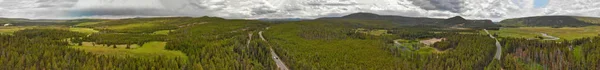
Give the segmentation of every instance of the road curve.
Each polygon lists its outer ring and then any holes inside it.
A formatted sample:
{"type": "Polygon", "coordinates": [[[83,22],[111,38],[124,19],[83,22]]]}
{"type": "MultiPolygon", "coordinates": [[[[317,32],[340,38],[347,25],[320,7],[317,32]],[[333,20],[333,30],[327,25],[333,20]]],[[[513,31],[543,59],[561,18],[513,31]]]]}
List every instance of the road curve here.
{"type": "Polygon", "coordinates": [[[492,38],[496,40],[495,46],[496,44],[497,49],[494,57],[495,59],[500,60],[501,58],[501,54],[502,50],[501,46],[502,47],[499,41],[497,41],[499,40],[495,38],[497,37],[495,37],[489,33],[490,32],[486,29],[482,29],[491,37],[489,38],[492,38]]]}
{"type": "Polygon", "coordinates": [[[250,33],[248,34],[249,38],[247,41],[247,43],[246,47],[249,47],[252,39],[253,33],[250,33]]]}
{"type": "MultiPolygon", "coordinates": [[[[278,68],[278,70],[290,70],[284,63],[272,48],[273,47],[269,47],[269,48],[271,52],[272,57],[273,55],[273,60],[275,61],[278,68]]],[[[263,41],[268,42],[264,37],[263,34],[262,36],[263,31],[260,31],[259,34],[260,37],[263,41]]]]}

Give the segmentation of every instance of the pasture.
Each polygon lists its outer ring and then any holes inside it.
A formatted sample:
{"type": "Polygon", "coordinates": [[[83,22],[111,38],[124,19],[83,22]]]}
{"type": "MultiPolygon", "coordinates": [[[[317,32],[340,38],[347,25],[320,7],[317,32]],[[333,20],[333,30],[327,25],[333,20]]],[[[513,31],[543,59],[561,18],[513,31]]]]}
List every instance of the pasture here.
{"type": "Polygon", "coordinates": [[[96,54],[107,55],[112,56],[125,57],[129,56],[138,57],[155,57],[159,56],[174,57],[187,57],[186,55],[179,51],[165,50],[166,42],[149,42],[140,47],[136,45],[133,45],[132,48],[134,49],[129,49],[123,48],[126,46],[124,45],[118,45],[118,48],[109,47],[100,45],[91,45],[91,43],[84,43],[84,45],[82,46],[70,46],[70,48],[72,48],[77,49],[96,54]]]}
{"type": "Polygon", "coordinates": [[[506,37],[525,38],[536,38],[536,36],[542,36],[541,33],[545,33],[551,36],[555,36],[556,37],[561,38],[561,40],[570,40],[587,37],[591,37],[598,36],[600,33],[600,26],[589,26],[587,27],[565,27],[561,28],[541,27],[530,27],[510,28],[502,28],[499,30],[492,30],[490,31],[491,33],[499,35],[501,37],[506,37]]]}

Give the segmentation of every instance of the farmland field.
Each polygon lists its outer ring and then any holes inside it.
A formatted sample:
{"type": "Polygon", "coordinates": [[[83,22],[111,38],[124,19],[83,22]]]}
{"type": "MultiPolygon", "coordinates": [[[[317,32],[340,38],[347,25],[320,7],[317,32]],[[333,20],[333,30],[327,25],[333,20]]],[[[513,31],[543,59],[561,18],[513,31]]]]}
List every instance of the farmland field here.
{"type": "Polygon", "coordinates": [[[143,45],[143,46],[132,49],[125,49],[124,46],[120,46],[117,48],[108,47],[100,45],[93,46],[90,44],[85,44],[82,46],[69,46],[72,48],[83,50],[87,52],[91,52],[91,53],[104,55],[117,56],[123,57],[127,56],[140,57],[155,57],[159,56],[176,57],[187,57],[186,55],[179,51],[166,50],[165,48],[166,42],[149,42],[143,45]]]}
{"type": "Polygon", "coordinates": [[[507,37],[526,38],[536,38],[536,36],[541,36],[541,33],[545,33],[551,36],[554,36],[563,39],[568,40],[579,39],[577,38],[591,37],[598,36],[600,33],[600,26],[590,26],[586,27],[565,27],[561,28],[541,27],[530,27],[510,28],[502,28],[499,30],[495,30],[489,31],[494,34],[498,34],[501,37],[507,37]]]}

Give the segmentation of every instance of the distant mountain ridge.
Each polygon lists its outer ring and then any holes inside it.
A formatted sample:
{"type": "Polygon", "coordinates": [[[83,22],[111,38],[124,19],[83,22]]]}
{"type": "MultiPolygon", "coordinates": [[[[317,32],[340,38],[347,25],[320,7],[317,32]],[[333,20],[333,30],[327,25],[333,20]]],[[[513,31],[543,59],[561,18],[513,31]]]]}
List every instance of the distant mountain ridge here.
{"type": "Polygon", "coordinates": [[[587,17],[569,16],[538,16],[534,17],[529,17],[519,18],[507,19],[500,22],[500,23],[502,26],[511,27],[519,27],[532,26],[551,27],[580,27],[594,25],[599,25],[600,23],[600,18],[587,17]]]}
{"type": "Polygon", "coordinates": [[[390,15],[381,15],[370,13],[355,13],[353,14],[348,15],[341,17],[332,17],[318,18],[317,20],[322,19],[320,20],[331,19],[350,19],[371,20],[383,20],[388,21],[394,24],[397,24],[401,26],[429,26],[444,27],[463,28],[467,28],[484,29],[482,28],[489,29],[495,29],[500,27],[499,25],[495,24],[490,20],[469,20],[465,19],[462,17],[458,16],[446,19],[435,18],[415,17],[396,16],[390,15]]]}

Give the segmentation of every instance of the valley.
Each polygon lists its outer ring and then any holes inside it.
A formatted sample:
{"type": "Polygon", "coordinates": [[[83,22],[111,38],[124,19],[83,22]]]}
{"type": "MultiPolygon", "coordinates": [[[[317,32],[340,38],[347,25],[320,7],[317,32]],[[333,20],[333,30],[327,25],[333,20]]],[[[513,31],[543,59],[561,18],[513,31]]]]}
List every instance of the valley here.
{"type": "Polygon", "coordinates": [[[509,19],[494,24],[491,20],[478,20],[466,19],[460,16],[448,18],[432,18],[383,15],[368,13],[356,13],[339,17],[326,17],[308,20],[281,21],[273,20],[266,21],[245,19],[226,19],[218,17],[161,17],[145,18],[50,20],[8,19],[0,24],[15,24],[0,27],[0,52],[0,69],[29,70],[41,70],[45,69],[58,70],[92,70],[96,69],[105,70],[258,70],[404,70],[536,70],[545,69],[556,70],[565,69],[588,70],[599,69],[600,49],[600,28],[593,17],[549,16],[530,17],[509,19]]]}

